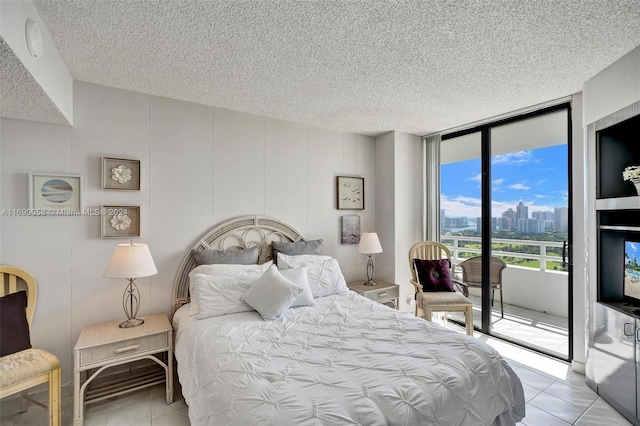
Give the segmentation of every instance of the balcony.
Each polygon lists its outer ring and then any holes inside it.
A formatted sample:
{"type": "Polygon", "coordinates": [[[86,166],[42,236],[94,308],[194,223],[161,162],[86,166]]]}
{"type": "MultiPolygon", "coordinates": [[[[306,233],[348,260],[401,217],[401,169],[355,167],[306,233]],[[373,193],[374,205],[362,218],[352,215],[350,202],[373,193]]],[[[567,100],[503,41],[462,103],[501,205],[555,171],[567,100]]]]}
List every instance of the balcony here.
{"type": "MultiPolygon", "coordinates": [[[[495,291],[495,300],[492,310],[492,330],[494,334],[546,353],[564,358],[568,357],[568,273],[561,270],[561,260],[562,243],[558,242],[493,239],[493,255],[501,258],[508,264],[502,276],[504,303],[504,318],[501,318],[499,292],[495,291]],[[528,247],[520,252],[494,249],[507,246],[512,250],[517,247],[528,247]]],[[[451,251],[455,265],[467,258],[480,255],[480,237],[444,236],[440,239],[451,251]]],[[[474,325],[480,329],[481,320],[481,307],[480,290],[471,288],[469,297],[474,304],[474,325]]],[[[464,322],[464,315],[451,313],[448,317],[456,321],[464,322]]]]}

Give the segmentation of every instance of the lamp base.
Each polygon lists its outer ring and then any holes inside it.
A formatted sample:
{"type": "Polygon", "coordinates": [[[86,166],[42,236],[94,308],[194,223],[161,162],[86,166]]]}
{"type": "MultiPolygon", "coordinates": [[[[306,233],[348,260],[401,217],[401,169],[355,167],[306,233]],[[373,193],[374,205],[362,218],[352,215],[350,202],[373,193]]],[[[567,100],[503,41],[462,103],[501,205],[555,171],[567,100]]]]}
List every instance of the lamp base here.
{"type": "Polygon", "coordinates": [[[134,318],[122,321],[119,325],[120,328],[130,328],[138,326],[143,324],[145,320],[134,318]]]}
{"type": "Polygon", "coordinates": [[[366,282],[362,285],[369,286],[374,286],[378,284],[375,281],[371,280],[370,280],[366,282]]]}

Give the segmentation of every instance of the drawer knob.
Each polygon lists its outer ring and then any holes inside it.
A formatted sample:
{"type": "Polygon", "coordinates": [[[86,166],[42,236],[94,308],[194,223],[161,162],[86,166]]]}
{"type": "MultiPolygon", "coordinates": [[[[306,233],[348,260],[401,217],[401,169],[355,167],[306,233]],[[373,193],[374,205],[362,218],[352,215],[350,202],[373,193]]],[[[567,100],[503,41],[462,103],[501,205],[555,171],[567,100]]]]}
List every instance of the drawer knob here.
{"type": "Polygon", "coordinates": [[[136,350],[140,348],[140,344],[136,345],[125,347],[114,350],[114,353],[118,354],[130,351],[132,351],[136,350]]]}
{"type": "Polygon", "coordinates": [[[388,292],[382,292],[378,294],[378,297],[383,297],[387,296],[388,292]]]}

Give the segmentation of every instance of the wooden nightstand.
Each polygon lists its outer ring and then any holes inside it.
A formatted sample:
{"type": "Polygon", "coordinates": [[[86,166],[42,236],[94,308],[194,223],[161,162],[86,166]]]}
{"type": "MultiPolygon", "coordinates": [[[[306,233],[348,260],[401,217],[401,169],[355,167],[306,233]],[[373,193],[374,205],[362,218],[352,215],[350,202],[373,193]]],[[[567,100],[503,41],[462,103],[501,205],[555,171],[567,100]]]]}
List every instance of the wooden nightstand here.
{"type": "Polygon", "coordinates": [[[350,289],[367,298],[380,303],[385,304],[396,309],[399,309],[399,285],[383,281],[378,279],[373,280],[378,284],[374,286],[366,286],[363,284],[367,281],[353,281],[348,283],[347,285],[350,289]]]}
{"type": "Polygon", "coordinates": [[[82,330],[74,348],[74,426],[82,426],[84,404],[87,404],[164,382],[166,386],[166,400],[168,405],[173,402],[173,344],[172,327],[165,313],[144,317],[144,324],[131,328],[119,328],[119,321],[89,326],[82,330]],[[131,375],[126,378],[88,387],[95,378],[105,369],[143,359],[152,360],[163,368],[145,369],[143,373],[131,375]],[[167,353],[166,363],[153,354],[167,353]],[[92,374],[86,379],[87,373],[92,374]]]}

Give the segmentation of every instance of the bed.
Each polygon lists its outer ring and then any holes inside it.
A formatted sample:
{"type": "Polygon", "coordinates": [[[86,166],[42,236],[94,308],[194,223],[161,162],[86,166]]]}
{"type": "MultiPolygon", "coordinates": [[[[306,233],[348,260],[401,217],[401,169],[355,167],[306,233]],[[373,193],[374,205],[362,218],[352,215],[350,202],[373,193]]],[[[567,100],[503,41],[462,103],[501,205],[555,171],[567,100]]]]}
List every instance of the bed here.
{"type": "MultiPolygon", "coordinates": [[[[192,314],[189,274],[197,266],[190,249],[179,268],[174,285],[173,301],[176,357],[180,382],[192,425],[387,425],[513,425],[524,417],[524,398],[522,386],[516,374],[495,350],[481,341],[369,300],[353,292],[343,291],[314,298],[311,305],[289,308],[278,318],[267,321],[256,311],[248,310],[201,318],[192,314]]],[[[234,219],[213,229],[195,244],[191,249],[259,248],[259,263],[267,265],[272,259],[271,242],[276,241],[301,242],[305,239],[291,227],[275,219],[257,216],[234,219]]]]}

